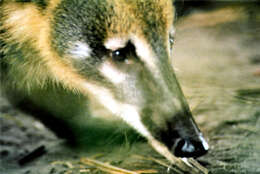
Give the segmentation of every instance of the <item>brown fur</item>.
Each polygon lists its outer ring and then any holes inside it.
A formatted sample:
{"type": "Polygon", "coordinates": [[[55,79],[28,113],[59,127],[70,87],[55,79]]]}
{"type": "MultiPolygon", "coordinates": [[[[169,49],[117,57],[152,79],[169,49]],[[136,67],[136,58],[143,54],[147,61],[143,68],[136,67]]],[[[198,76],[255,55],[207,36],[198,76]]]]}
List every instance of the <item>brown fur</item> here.
{"type": "MultiPolygon", "coordinates": [[[[107,27],[108,38],[110,37],[114,37],[118,35],[119,37],[123,37],[129,33],[137,34],[137,35],[142,37],[144,35],[143,31],[140,27],[140,26],[144,26],[143,21],[139,18],[143,18],[142,17],[139,10],[136,2],[125,3],[125,1],[123,0],[109,0],[111,4],[115,7],[115,11],[117,15],[114,16],[111,20],[112,25],[108,28],[107,27]]],[[[156,14],[158,15],[154,17],[159,21],[162,21],[165,25],[160,27],[164,27],[162,32],[164,31],[168,31],[171,26],[172,26],[173,18],[174,18],[173,13],[172,1],[164,0],[159,0],[149,1],[141,0],[140,3],[152,3],[154,7],[153,11],[156,11],[151,14],[156,14]]],[[[151,11],[146,15],[150,15],[151,11]]]]}
{"type": "MultiPolygon", "coordinates": [[[[35,82],[40,86],[44,86],[47,79],[51,78],[52,82],[62,82],[63,86],[69,89],[83,92],[83,90],[81,91],[79,83],[84,79],[77,74],[69,63],[64,61],[66,59],[61,59],[51,47],[50,38],[50,21],[52,18],[52,11],[59,2],[58,0],[54,0],[46,10],[43,14],[34,4],[28,3],[29,4],[7,3],[2,6],[4,16],[5,16],[2,27],[8,31],[5,35],[10,37],[4,39],[7,42],[17,41],[20,43],[29,42],[32,47],[39,51],[39,57],[30,57],[30,59],[38,59],[40,66],[36,69],[34,65],[30,64],[36,60],[27,60],[25,68],[24,64],[18,65],[23,67],[14,67],[18,70],[22,70],[25,75],[21,81],[25,82],[27,88],[30,89],[35,82]]],[[[20,87],[23,88],[24,86],[20,87]]]]}
{"type": "MultiPolygon", "coordinates": [[[[66,88],[83,93],[87,92],[80,87],[86,79],[77,74],[75,69],[72,67],[71,63],[60,58],[55,51],[51,48],[50,37],[50,30],[51,32],[50,24],[53,16],[52,12],[60,2],[60,0],[51,0],[47,8],[43,10],[38,8],[34,3],[20,3],[12,2],[4,3],[1,8],[4,17],[2,28],[7,30],[7,34],[1,36],[7,43],[15,41],[21,43],[29,42],[31,47],[39,51],[39,57],[29,57],[35,60],[27,60],[26,64],[17,65],[22,67],[15,67],[14,73],[20,70],[24,74],[21,85],[16,85],[21,88],[26,87],[29,91],[35,85],[44,87],[46,81],[51,80],[52,82],[61,84],[66,88]],[[34,61],[37,61],[39,66],[35,68],[34,61]]],[[[129,11],[134,11],[138,8],[135,3],[126,3],[122,0],[110,0],[110,3],[113,3],[115,8],[116,14],[111,20],[112,25],[107,29],[108,37],[117,35],[121,36],[126,35],[131,32],[138,34],[140,38],[144,37],[141,29],[139,29],[141,20],[133,20],[141,17],[136,13],[129,13],[129,11]],[[135,14],[137,16],[129,15],[131,14],[135,14]]],[[[164,27],[169,28],[172,24],[173,18],[171,1],[157,0],[152,2],[156,8],[153,10],[163,10],[163,16],[155,16],[161,19],[165,25],[164,27]]],[[[144,0],[139,2],[145,2],[144,0]]]]}

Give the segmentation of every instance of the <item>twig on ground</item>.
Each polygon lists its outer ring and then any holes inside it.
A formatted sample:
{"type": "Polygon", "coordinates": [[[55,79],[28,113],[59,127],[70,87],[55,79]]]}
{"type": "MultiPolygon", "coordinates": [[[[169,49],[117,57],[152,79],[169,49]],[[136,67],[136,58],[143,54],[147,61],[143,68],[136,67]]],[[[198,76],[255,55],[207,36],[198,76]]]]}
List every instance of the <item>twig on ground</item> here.
{"type": "Polygon", "coordinates": [[[24,165],[36,159],[37,158],[42,156],[47,152],[45,146],[43,145],[35,149],[22,158],[18,161],[19,165],[23,166],[24,165]]]}

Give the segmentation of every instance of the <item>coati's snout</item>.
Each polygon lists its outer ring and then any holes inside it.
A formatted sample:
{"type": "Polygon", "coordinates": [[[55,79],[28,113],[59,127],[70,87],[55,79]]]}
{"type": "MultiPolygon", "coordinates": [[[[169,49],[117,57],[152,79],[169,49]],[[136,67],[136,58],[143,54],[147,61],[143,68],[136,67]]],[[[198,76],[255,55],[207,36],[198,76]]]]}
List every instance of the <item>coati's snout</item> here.
{"type": "Polygon", "coordinates": [[[199,157],[207,153],[208,149],[208,145],[206,141],[204,139],[202,135],[200,140],[194,140],[191,138],[179,138],[175,140],[175,143],[173,147],[172,148],[173,153],[178,157],[199,157]]]}
{"type": "Polygon", "coordinates": [[[171,152],[173,154],[178,157],[199,157],[206,154],[209,149],[209,146],[207,142],[204,138],[201,132],[197,126],[190,113],[186,112],[185,114],[183,113],[179,113],[174,115],[165,122],[160,124],[160,125],[162,125],[157,127],[155,125],[151,126],[152,122],[150,120],[150,125],[149,129],[152,133],[154,137],[165,144],[171,152]],[[156,127],[156,128],[151,129],[152,127],[156,127]]]}
{"type": "Polygon", "coordinates": [[[209,149],[209,146],[207,142],[204,138],[202,134],[199,130],[192,118],[187,120],[186,121],[190,122],[185,124],[190,124],[189,127],[178,127],[182,125],[177,125],[181,122],[173,122],[174,127],[176,127],[161,134],[162,141],[166,144],[173,154],[178,157],[199,157],[205,154],[206,154],[209,149]]]}

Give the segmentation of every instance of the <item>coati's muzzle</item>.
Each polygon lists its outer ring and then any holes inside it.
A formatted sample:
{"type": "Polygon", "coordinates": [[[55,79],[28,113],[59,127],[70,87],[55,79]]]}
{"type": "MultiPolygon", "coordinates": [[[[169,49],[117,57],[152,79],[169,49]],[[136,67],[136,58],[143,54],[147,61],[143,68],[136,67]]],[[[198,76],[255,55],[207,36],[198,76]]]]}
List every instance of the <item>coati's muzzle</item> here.
{"type": "MultiPolygon", "coordinates": [[[[112,52],[112,61],[105,61],[101,67],[101,71],[104,76],[113,81],[116,87],[114,94],[121,102],[129,104],[138,110],[135,120],[128,117],[134,118],[135,112],[120,115],[125,120],[142,134],[146,136],[149,140],[150,136],[166,145],[172,153],[179,157],[198,157],[204,155],[209,149],[207,142],[206,142],[192,117],[189,107],[183,94],[180,87],[171,64],[169,61],[170,54],[165,47],[163,43],[159,44],[155,42],[150,44],[146,41],[134,36],[125,42],[125,46],[112,52]],[[155,47],[159,47],[162,49],[151,49],[154,43],[155,47]],[[114,62],[113,61],[118,61],[119,57],[121,62],[119,64],[114,62]],[[138,126],[138,118],[142,122],[138,126]]],[[[108,41],[106,45],[109,50],[115,44],[108,41]]]]}
{"type": "Polygon", "coordinates": [[[143,111],[141,114],[141,118],[142,122],[152,135],[154,137],[165,144],[172,153],[179,157],[198,157],[207,153],[209,147],[193,118],[190,110],[176,77],[172,66],[170,62],[170,55],[163,43],[159,41],[151,43],[151,47],[145,47],[146,43],[139,40],[133,40],[132,42],[135,47],[136,56],[147,64],[141,69],[146,73],[143,73],[141,78],[138,78],[138,84],[142,84],[141,87],[136,87],[141,94],[141,98],[145,100],[143,104],[143,111]],[[149,59],[145,58],[142,52],[153,52],[149,55],[149,59]],[[139,46],[141,42],[142,46],[139,46]]]}
{"type": "MultiPolygon", "coordinates": [[[[207,153],[209,146],[207,142],[204,138],[202,134],[199,130],[191,116],[189,118],[184,121],[185,120],[178,121],[178,119],[168,123],[167,128],[167,130],[160,132],[160,135],[161,141],[165,143],[166,145],[175,156],[180,157],[198,157],[203,155],[207,153]]],[[[178,115],[175,117],[179,117],[183,118],[182,116],[178,115]]],[[[186,117],[188,116],[183,116],[186,117]]]]}

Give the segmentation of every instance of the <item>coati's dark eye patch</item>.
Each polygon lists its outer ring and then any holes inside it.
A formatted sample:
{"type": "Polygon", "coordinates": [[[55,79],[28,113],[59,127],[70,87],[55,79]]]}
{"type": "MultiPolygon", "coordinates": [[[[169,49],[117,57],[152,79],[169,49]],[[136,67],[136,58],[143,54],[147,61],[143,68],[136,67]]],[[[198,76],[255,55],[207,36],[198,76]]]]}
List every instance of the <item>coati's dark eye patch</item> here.
{"type": "Polygon", "coordinates": [[[127,59],[129,58],[129,56],[137,54],[135,52],[135,48],[133,44],[130,42],[128,42],[126,46],[123,48],[117,49],[119,50],[112,51],[111,56],[114,61],[123,62],[127,59]]]}

